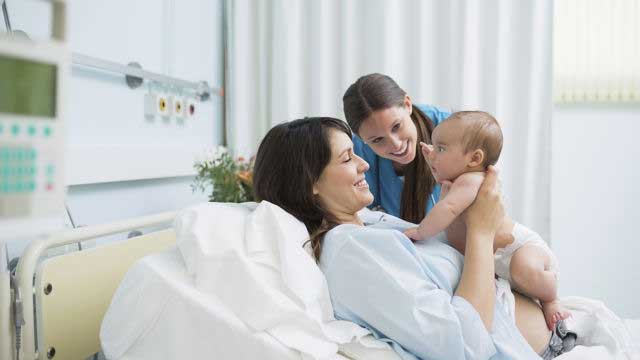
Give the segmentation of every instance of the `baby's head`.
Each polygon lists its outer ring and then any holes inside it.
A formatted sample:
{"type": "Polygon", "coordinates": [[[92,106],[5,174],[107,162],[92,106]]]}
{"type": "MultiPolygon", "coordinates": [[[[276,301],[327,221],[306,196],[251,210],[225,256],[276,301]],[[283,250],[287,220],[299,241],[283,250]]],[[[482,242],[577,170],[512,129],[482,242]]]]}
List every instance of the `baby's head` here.
{"type": "Polygon", "coordinates": [[[452,181],[463,173],[474,171],[484,171],[490,165],[495,165],[501,153],[503,141],[502,132],[499,125],[493,116],[485,112],[479,111],[460,111],[452,114],[434,129],[432,136],[433,150],[428,157],[432,172],[439,183],[447,180],[452,181]]]}

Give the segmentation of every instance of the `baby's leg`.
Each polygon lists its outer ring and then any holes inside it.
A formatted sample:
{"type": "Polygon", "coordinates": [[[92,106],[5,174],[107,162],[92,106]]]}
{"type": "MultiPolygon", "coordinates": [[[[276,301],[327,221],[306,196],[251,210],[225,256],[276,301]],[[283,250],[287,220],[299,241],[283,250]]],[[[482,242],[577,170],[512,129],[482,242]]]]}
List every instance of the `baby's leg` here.
{"type": "Polygon", "coordinates": [[[513,253],[510,264],[510,272],[512,280],[517,289],[529,296],[544,301],[551,301],[555,299],[557,294],[557,283],[555,274],[549,270],[551,264],[551,260],[549,256],[544,250],[537,246],[530,244],[525,244],[513,253]]]}
{"type": "Polygon", "coordinates": [[[552,259],[546,251],[538,246],[530,244],[526,244],[515,251],[512,257],[510,265],[510,272],[513,283],[518,290],[533,298],[540,300],[549,329],[553,329],[557,321],[567,318],[570,314],[560,305],[557,299],[557,281],[555,273],[550,270],[552,259]]]}

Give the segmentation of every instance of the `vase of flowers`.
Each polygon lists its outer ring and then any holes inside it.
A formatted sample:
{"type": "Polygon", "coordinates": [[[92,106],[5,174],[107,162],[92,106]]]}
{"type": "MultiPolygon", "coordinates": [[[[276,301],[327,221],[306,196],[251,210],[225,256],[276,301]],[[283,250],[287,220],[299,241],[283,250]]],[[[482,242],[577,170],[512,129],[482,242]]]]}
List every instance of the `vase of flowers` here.
{"type": "Polygon", "coordinates": [[[198,190],[204,192],[210,191],[209,196],[209,201],[214,202],[233,202],[237,203],[242,202],[254,201],[252,181],[254,156],[247,160],[243,157],[233,157],[225,147],[219,146],[216,150],[208,152],[203,159],[197,161],[194,165],[197,174],[191,187],[194,192],[198,190]]]}

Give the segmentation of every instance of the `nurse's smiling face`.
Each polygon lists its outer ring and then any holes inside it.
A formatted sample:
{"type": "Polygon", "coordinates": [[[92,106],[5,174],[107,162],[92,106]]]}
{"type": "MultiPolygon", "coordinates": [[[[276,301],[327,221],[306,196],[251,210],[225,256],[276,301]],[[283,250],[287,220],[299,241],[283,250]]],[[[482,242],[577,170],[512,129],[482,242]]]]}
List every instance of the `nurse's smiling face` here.
{"type": "Polygon", "coordinates": [[[373,196],[369,190],[364,174],[369,168],[368,163],[354,153],[352,140],[343,132],[331,128],[329,136],[331,148],[331,159],[322,172],[320,177],[313,187],[313,194],[317,197],[322,208],[333,215],[337,220],[348,218],[355,213],[373,202],[373,196]]]}
{"type": "Polygon", "coordinates": [[[386,158],[401,165],[405,165],[410,163],[415,159],[417,146],[417,129],[411,118],[412,108],[412,104],[408,96],[406,96],[402,106],[396,106],[380,110],[374,111],[369,117],[364,120],[360,126],[358,135],[379,156],[386,158]]]}

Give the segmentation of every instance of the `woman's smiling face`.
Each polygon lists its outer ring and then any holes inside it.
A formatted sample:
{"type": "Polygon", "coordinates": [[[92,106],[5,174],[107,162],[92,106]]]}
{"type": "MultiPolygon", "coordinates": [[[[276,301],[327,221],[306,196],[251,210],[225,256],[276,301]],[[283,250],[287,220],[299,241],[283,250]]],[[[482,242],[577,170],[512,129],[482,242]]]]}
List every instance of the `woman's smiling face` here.
{"type": "Polygon", "coordinates": [[[373,196],[369,190],[364,174],[369,168],[368,163],[354,153],[352,140],[345,133],[335,130],[330,130],[331,158],[329,163],[324,169],[319,179],[313,187],[313,192],[318,199],[323,209],[340,219],[347,215],[353,214],[373,202],[373,196]]]}
{"type": "Polygon", "coordinates": [[[404,165],[411,163],[415,159],[417,144],[417,129],[411,118],[412,106],[410,99],[406,97],[403,105],[375,111],[366,119],[361,123],[358,134],[361,138],[377,155],[391,160],[397,163],[404,165]]]}

